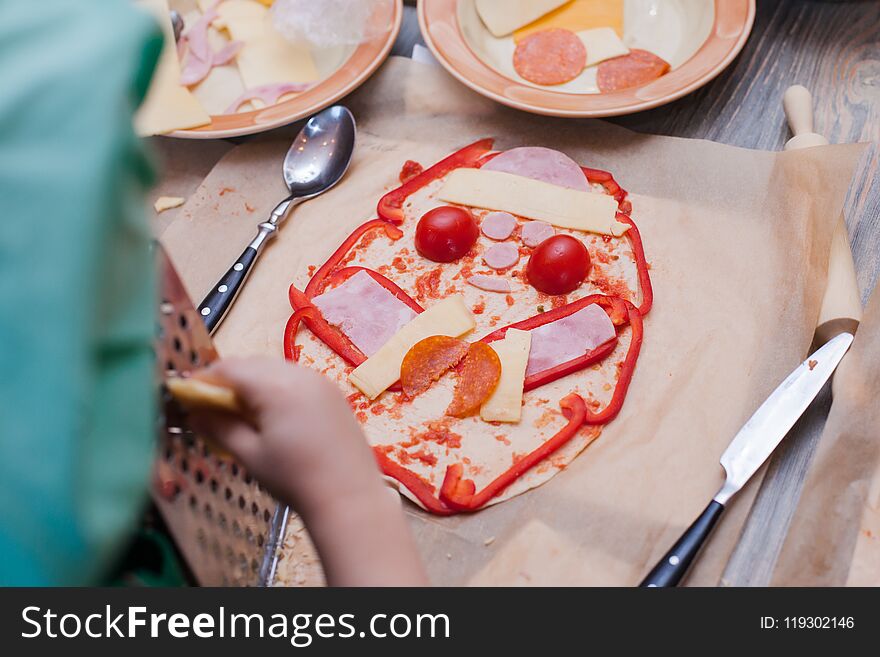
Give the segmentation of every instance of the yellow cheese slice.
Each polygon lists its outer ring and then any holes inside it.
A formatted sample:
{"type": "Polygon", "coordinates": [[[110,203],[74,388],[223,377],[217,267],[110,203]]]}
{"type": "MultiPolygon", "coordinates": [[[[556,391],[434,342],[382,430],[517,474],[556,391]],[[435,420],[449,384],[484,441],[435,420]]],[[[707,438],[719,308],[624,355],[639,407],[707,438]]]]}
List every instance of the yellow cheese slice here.
{"type": "Polygon", "coordinates": [[[170,209],[176,208],[181,206],[185,203],[186,199],[182,197],[177,197],[160,196],[154,203],[154,208],[157,214],[170,209]]]}
{"type": "Polygon", "coordinates": [[[144,101],[136,113],[134,119],[135,130],[141,137],[167,133],[175,130],[199,127],[211,123],[211,117],[188,89],[180,84],[181,69],[177,55],[167,0],[137,0],[136,4],[154,15],[161,26],[165,37],[163,48],[150,86],[144,101]]]}
{"type": "Polygon", "coordinates": [[[318,79],[318,73],[308,47],[304,44],[294,44],[283,37],[273,26],[267,7],[253,0],[227,0],[218,6],[219,19],[233,40],[239,40],[244,44],[237,57],[237,62],[245,87],[249,88],[278,83],[310,82],[318,79]]]}
{"type": "Polygon", "coordinates": [[[242,411],[234,391],[227,387],[192,378],[169,377],[165,382],[166,388],[177,401],[187,408],[203,408],[226,411],[234,413],[242,411]]]}
{"type": "Polygon", "coordinates": [[[476,0],[476,11],[489,31],[496,37],[505,36],[530,23],[565,4],[570,0],[476,0]]]}
{"type": "Polygon", "coordinates": [[[514,34],[514,39],[516,43],[533,32],[554,28],[561,28],[576,32],[601,27],[609,27],[614,29],[618,36],[623,37],[624,31],[624,0],[571,0],[573,1],[559,8],[518,30],[514,34]]]}
{"type": "Polygon", "coordinates": [[[509,422],[520,422],[522,407],[523,387],[530,349],[531,332],[511,328],[507,330],[504,339],[489,344],[498,354],[502,368],[500,380],[494,392],[482,406],[480,412],[481,418],[486,421],[509,422]]]}
{"type": "Polygon", "coordinates": [[[628,230],[629,226],[616,220],[617,204],[613,197],[603,194],[571,189],[504,172],[481,169],[462,168],[452,171],[446,178],[438,195],[443,201],[474,207],[507,212],[530,219],[546,221],[554,226],[620,237],[628,230]]]}
{"type": "Polygon", "coordinates": [[[400,378],[400,370],[405,355],[418,341],[439,334],[457,338],[475,328],[475,320],[461,295],[452,295],[439,302],[418,315],[405,325],[374,354],[349,374],[349,381],[370,399],[375,398],[400,378]]]}
{"type": "Polygon", "coordinates": [[[628,54],[629,50],[611,27],[602,27],[583,31],[576,33],[584,44],[587,53],[586,66],[593,66],[603,61],[628,54]]]}

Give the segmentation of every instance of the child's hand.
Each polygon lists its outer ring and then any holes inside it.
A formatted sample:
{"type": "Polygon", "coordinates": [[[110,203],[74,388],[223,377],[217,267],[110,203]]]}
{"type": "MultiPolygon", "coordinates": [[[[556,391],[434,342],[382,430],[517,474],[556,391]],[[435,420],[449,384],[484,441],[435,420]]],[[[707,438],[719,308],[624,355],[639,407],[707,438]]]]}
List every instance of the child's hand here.
{"type": "Polygon", "coordinates": [[[197,377],[233,388],[244,411],[241,417],[224,412],[198,411],[190,415],[192,427],[234,454],[249,472],[277,497],[289,504],[301,515],[321,555],[329,583],[337,585],[401,585],[426,583],[396,495],[385,486],[366,440],[347,403],[335,385],[316,372],[275,359],[255,358],[222,360],[199,373],[197,377]]]}

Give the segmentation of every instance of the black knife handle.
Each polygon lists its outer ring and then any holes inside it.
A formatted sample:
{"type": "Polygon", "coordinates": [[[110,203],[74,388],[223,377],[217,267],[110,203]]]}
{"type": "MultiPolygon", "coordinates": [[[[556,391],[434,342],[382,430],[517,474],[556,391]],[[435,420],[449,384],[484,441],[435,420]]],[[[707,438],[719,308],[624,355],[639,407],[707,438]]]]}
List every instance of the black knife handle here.
{"type": "Polygon", "coordinates": [[[205,297],[199,306],[198,310],[207,328],[209,333],[213,333],[231,306],[244,284],[260,252],[249,245],[225,274],[205,297]]]}
{"type": "Polygon", "coordinates": [[[706,539],[711,533],[715,525],[725,508],[721,503],[713,500],[644,579],[639,587],[669,587],[676,586],[686,573],[706,539]]]}

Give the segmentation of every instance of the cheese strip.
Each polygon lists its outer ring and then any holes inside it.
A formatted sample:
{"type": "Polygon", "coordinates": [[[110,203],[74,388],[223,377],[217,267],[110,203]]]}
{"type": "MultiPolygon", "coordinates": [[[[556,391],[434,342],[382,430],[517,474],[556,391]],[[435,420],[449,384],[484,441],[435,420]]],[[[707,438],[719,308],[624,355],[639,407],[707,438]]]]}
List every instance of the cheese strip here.
{"type": "Polygon", "coordinates": [[[476,0],[476,11],[489,31],[496,37],[500,37],[508,35],[568,2],[568,0],[476,0]]]}
{"type": "Polygon", "coordinates": [[[601,27],[611,27],[621,38],[624,33],[624,0],[573,0],[568,3],[515,32],[514,39],[517,43],[530,34],[538,31],[556,28],[561,28],[576,32],[601,27]]]}
{"type": "Polygon", "coordinates": [[[219,410],[234,413],[241,412],[241,407],[233,390],[227,387],[192,378],[169,377],[165,382],[166,387],[173,397],[186,408],[219,410]]]}
{"type": "Polygon", "coordinates": [[[161,26],[165,37],[164,44],[146,98],[134,116],[134,127],[139,136],[149,136],[202,126],[211,123],[210,116],[191,92],[180,84],[181,69],[177,54],[167,0],[137,0],[137,5],[153,14],[161,26]]]}
{"type": "Polygon", "coordinates": [[[185,203],[186,199],[182,197],[177,197],[159,196],[154,203],[154,209],[156,213],[160,213],[170,209],[176,208],[181,206],[185,203]]]}
{"type": "Polygon", "coordinates": [[[217,8],[221,24],[227,29],[232,39],[242,41],[244,45],[237,57],[237,64],[246,88],[259,87],[275,83],[312,82],[319,76],[307,45],[291,43],[274,28],[267,7],[252,0],[225,0],[217,8]]]}
{"type": "Polygon", "coordinates": [[[480,415],[484,421],[517,422],[521,419],[523,390],[524,379],[530,351],[531,336],[530,332],[511,328],[506,333],[504,339],[489,344],[497,353],[501,362],[502,370],[500,379],[494,392],[481,408],[480,415]]]}
{"type": "Polygon", "coordinates": [[[613,197],[605,194],[575,190],[504,172],[467,168],[453,170],[447,177],[438,195],[444,201],[468,206],[508,212],[530,219],[544,221],[558,227],[580,230],[606,235],[621,236],[628,230],[629,226],[616,220],[617,203],[613,197]]]}
{"type": "Polygon", "coordinates": [[[629,50],[614,30],[608,27],[602,27],[576,33],[585,46],[587,54],[586,66],[593,66],[609,59],[629,54],[629,50]]]}
{"type": "Polygon", "coordinates": [[[375,398],[400,378],[400,370],[405,355],[418,341],[438,334],[457,338],[475,328],[474,318],[461,295],[454,295],[444,299],[415,317],[398,331],[372,356],[355,369],[349,376],[349,381],[370,399],[375,398]]]}

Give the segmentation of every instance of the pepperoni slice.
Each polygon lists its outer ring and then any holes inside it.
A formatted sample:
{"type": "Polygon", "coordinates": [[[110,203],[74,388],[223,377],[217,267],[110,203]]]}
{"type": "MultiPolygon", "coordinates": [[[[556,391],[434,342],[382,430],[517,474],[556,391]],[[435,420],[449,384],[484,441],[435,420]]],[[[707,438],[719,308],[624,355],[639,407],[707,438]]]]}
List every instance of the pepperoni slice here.
{"type": "Polygon", "coordinates": [[[597,85],[603,94],[646,84],[662,76],[670,70],[670,64],[656,55],[648,51],[639,49],[632,49],[629,54],[611,59],[601,63],[597,71],[597,85]]]}
{"type": "Polygon", "coordinates": [[[447,371],[459,363],[468,353],[468,342],[447,336],[435,335],[424,339],[416,343],[406,354],[401,365],[401,385],[404,393],[409,399],[428,389],[433,382],[437,380],[447,371]]]}
{"type": "Polygon", "coordinates": [[[514,52],[513,61],[514,68],[521,77],[536,84],[545,85],[553,85],[565,83],[575,78],[583,71],[586,61],[586,50],[583,43],[573,31],[559,28],[553,28],[532,33],[518,43],[514,52]]]}
{"type": "Polygon", "coordinates": [[[501,375],[501,364],[498,355],[487,343],[481,342],[471,344],[458,372],[459,377],[454,392],[453,399],[445,414],[460,418],[468,416],[476,412],[480,407],[492,394],[496,388],[501,375]]]}

